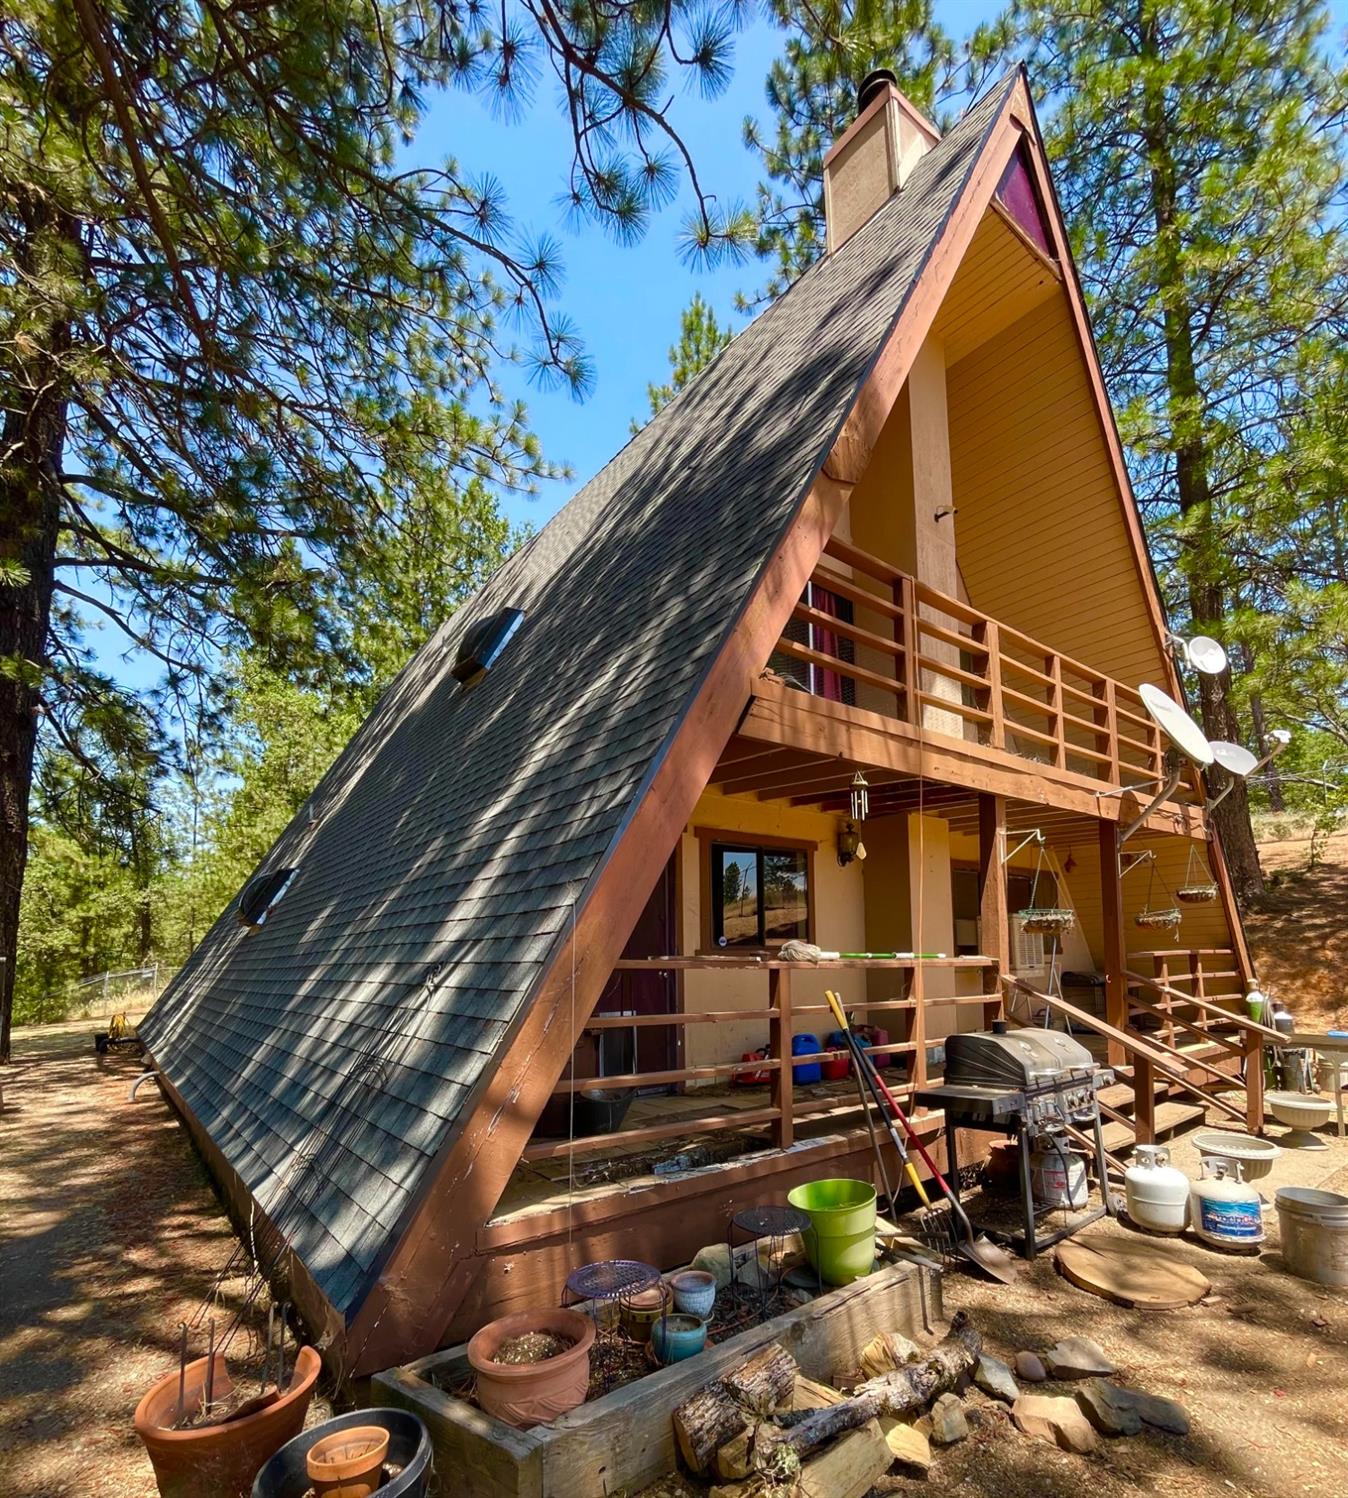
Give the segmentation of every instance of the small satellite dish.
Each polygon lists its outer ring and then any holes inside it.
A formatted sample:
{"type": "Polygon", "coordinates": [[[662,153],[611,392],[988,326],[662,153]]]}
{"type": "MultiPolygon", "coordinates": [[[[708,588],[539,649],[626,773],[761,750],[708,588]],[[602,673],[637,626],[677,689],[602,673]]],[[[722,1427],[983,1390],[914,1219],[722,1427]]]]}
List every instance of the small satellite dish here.
{"type": "Polygon", "coordinates": [[[1214,753],[1200,727],[1181,706],[1159,688],[1149,683],[1142,683],[1138,690],[1146,709],[1172,743],[1185,755],[1204,768],[1214,762],[1214,753]]]}
{"type": "Polygon", "coordinates": [[[1255,755],[1241,745],[1225,741],[1211,741],[1210,746],[1216,763],[1231,774],[1240,778],[1245,778],[1256,768],[1258,761],[1255,755]]]}
{"type": "Polygon", "coordinates": [[[1226,651],[1218,641],[1210,637],[1199,635],[1187,641],[1184,653],[1189,664],[1200,673],[1210,675],[1219,675],[1226,669],[1228,661],[1226,651]]]}

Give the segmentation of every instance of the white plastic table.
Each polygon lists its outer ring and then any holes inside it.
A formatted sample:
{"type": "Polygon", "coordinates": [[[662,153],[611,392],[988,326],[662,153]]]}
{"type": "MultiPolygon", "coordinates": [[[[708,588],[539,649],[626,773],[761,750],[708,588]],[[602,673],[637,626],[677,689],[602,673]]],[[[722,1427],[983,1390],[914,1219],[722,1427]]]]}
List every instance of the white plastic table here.
{"type": "Polygon", "coordinates": [[[1325,1033],[1309,1032],[1293,1032],[1287,1039],[1287,1045],[1313,1049],[1320,1055],[1331,1056],[1335,1061],[1333,1090],[1336,1110],[1337,1130],[1340,1138],[1348,1137],[1348,1129],[1345,1124],[1344,1095],[1344,1066],[1341,1058],[1348,1056],[1348,1036],[1331,1036],[1325,1033]]]}

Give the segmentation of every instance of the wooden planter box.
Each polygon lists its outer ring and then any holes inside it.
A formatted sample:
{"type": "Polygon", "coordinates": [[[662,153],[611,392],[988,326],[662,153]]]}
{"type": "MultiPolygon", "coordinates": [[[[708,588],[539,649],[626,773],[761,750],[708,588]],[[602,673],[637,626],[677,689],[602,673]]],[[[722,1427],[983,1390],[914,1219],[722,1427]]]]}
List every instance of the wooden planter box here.
{"type": "Polygon", "coordinates": [[[432,1373],[453,1378],[468,1372],[466,1344],[374,1376],[372,1402],[402,1407],[418,1415],[430,1431],[437,1473],[457,1491],[478,1498],[614,1498],[637,1491],[677,1465],[671,1413],[689,1396],[769,1342],[779,1341],[796,1359],[805,1375],[827,1383],[837,1371],[857,1369],[861,1350],[878,1332],[896,1330],[917,1338],[942,1320],[940,1274],[904,1263],[891,1266],[713,1346],[698,1356],[653,1373],[586,1404],[550,1424],[522,1432],[494,1419],[467,1402],[448,1395],[428,1380],[432,1373]]]}

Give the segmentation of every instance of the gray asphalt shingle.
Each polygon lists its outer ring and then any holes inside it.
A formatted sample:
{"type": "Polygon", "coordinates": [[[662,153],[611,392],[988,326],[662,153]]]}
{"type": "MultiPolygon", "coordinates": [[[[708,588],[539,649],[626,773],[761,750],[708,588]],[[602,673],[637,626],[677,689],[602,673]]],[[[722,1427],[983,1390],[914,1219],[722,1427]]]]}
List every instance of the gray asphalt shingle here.
{"type": "Polygon", "coordinates": [[[916,278],[1012,84],[1004,80],[917,166],[902,192],[745,330],[444,627],[405,669],[261,865],[299,870],[261,929],[246,932],[227,911],[140,1026],[158,1064],[340,1312],[354,1311],[429,1164],[569,926],[572,901],[578,901],[807,488],[916,278]],[[507,604],[526,610],[526,621],[484,682],[465,694],[449,673],[460,635],[471,621],[507,604]]]}

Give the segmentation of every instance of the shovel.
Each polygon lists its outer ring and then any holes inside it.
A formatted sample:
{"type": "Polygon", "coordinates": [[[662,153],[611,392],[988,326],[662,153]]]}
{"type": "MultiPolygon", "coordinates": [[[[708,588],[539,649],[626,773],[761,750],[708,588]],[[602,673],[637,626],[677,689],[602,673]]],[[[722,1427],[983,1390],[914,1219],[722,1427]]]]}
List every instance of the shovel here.
{"type": "Polygon", "coordinates": [[[898,1121],[950,1205],[955,1252],[990,1277],[1008,1285],[1017,1282],[1016,1260],[984,1234],[976,1234],[965,1211],[876,1069],[872,1060],[851,1029],[838,996],[830,991],[826,997],[852,1052],[854,1061],[881,1111],[909,1178],[924,1205],[930,1209],[930,1202],[894,1126],[894,1120],[898,1121]]]}

